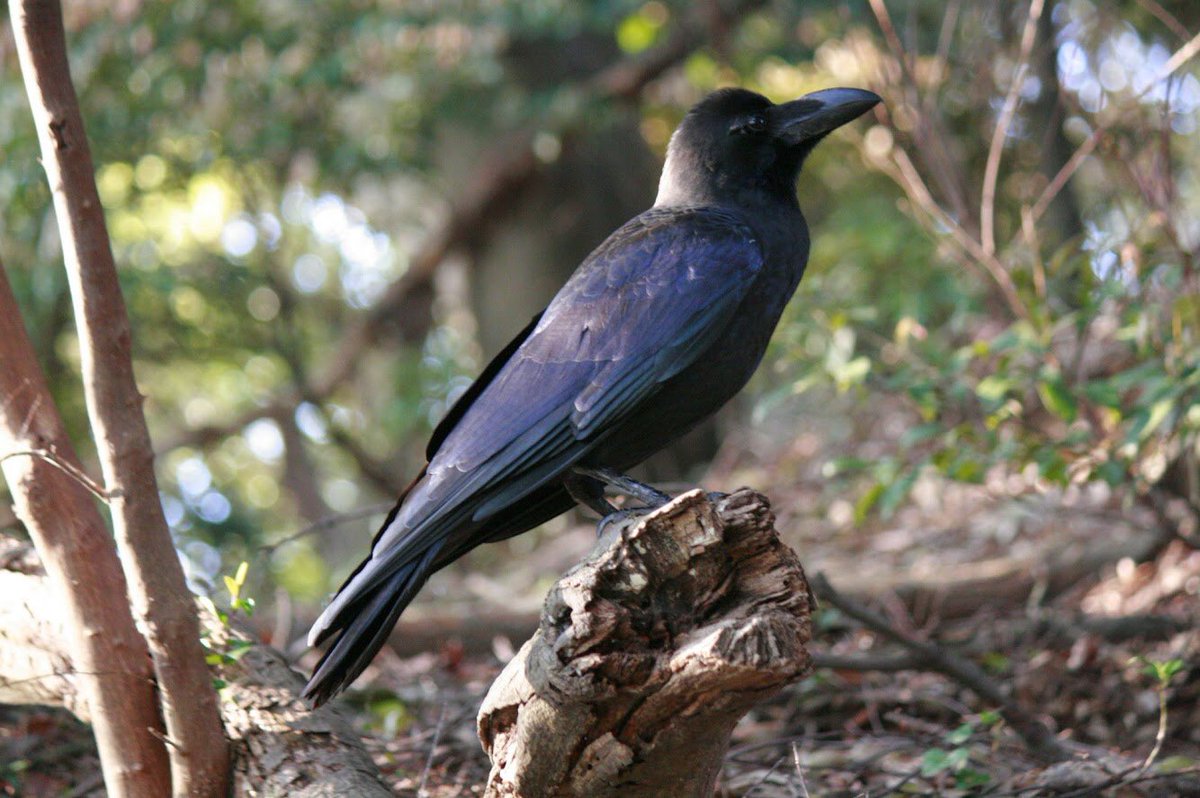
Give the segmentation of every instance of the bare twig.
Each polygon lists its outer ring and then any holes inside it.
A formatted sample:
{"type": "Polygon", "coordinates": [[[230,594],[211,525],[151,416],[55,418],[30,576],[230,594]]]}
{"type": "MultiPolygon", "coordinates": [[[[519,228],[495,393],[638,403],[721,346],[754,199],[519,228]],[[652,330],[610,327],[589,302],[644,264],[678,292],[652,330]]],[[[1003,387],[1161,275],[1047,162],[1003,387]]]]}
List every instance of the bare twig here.
{"type": "Polygon", "coordinates": [[[886,619],[857,601],[841,595],[823,574],[816,574],[811,581],[818,598],[832,605],[877,633],[926,658],[930,668],[946,675],[973,691],[985,701],[998,707],[1003,716],[1022,738],[1033,754],[1048,762],[1065,761],[1072,756],[1042,722],[1028,713],[1002,691],[1000,687],[973,663],[929,641],[917,639],[897,630],[886,619]]]}
{"type": "Polygon", "coordinates": [[[1178,37],[1185,42],[1193,36],[1176,16],[1171,13],[1155,0],[1137,0],[1138,4],[1158,19],[1178,37]]]}
{"type": "Polygon", "coordinates": [[[216,698],[200,644],[198,620],[165,522],[153,468],[153,453],[132,368],[130,328],[94,177],[95,171],[69,69],[61,6],[58,0],[23,0],[10,4],[18,53],[59,225],[79,336],[86,402],[111,508],[115,537],[121,550],[130,600],[145,635],[154,664],[167,735],[181,746],[170,750],[174,794],[191,798],[223,796],[227,791],[228,747],[221,727],[216,698]]]}
{"type": "Polygon", "coordinates": [[[1016,318],[1027,319],[1029,314],[1008,271],[993,254],[987,253],[977,241],[934,200],[921,176],[904,151],[897,148],[892,155],[900,178],[898,182],[912,201],[929,215],[937,226],[949,232],[952,239],[968,257],[966,261],[973,267],[980,267],[996,287],[1009,310],[1016,318]]]}
{"type": "Polygon", "coordinates": [[[927,665],[928,661],[919,654],[910,651],[896,654],[842,656],[823,652],[814,652],[812,656],[814,667],[835,670],[873,672],[895,672],[919,670],[927,665]]]}
{"type": "Polygon", "coordinates": [[[1144,774],[1153,765],[1160,753],[1167,734],[1168,719],[1167,693],[1165,684],[1159,684],[1158,689],[1158,700],[1159,716],[1154,745],[1138,771],[1139,775],[1144,774]]]}
{"type": "Polygon", "coordinates": [[[0,463],[11,458],[20,457],[31,457],[38,458],[58,469],[73,479],[99,499],[106,502],[115,497],[98,484],[81,468],[62,458],[51,450],[44,449],[26,449],[10,451],[0,456],[0,463]]]}
{"type": "Polygon", "coordinates": [[[438,744],[439,744],[446,720],[448,708],[448,702],[444,702],[440,711],[439,718],[430,746],[430,750],[423,769],[417,790],[417,798],[423,798],[426,794],[425,790],[429,774],[432,768],[438,744]]]}
{"type": "MultiPolygon", "coordinates": [[[[960,0],[947,3],[939,35],[935,59],[937,79],[942,80],[948,72],[947,64],[950,45],[955,31],[962,4],[960,0]]],[[[931,91],[927,102],[932,103],[935,95],[931,91]]]]}
{"type": "Polygon", "coordinates": [[[939,189],[949,203],[958,222],[973,231],[975,227],[972,209],[966,200],[966,191],[961,179],[961,173],[951,161],[948,137],[933,104],[926,104],[921,101],[921,88],[914,71],[911,57],[900,39],[883,0],[870,0],[870,6],[890,51],[899,68],[909,105],[915,117],[915,137],[924,144],[917,152],[933,176],[939,189]]]}
{"type": "Polygon", "coordinates": [[[320,519],[277,541],[261,546],[259,550],[261,554],[268,555],[283,546],[306,536],[334,528],[343,524],[380,514],[389,510],[395,503],[390,502],[370,505],[348,512],[331,515],[320,519]]]}
{"type": "Polygon", "coordinates": [[[1043,10],[1044,0],[1031,0],[1020,43],[1020,52],[1010,85],[989,146],[984,175],[980,214],[982,250],[989,255],[995,254],[995,192],[1004,143],[1018,104],[1020,94],[1026,75],[1030,53],[1034,42],[1037,26],[1043,10]]]}

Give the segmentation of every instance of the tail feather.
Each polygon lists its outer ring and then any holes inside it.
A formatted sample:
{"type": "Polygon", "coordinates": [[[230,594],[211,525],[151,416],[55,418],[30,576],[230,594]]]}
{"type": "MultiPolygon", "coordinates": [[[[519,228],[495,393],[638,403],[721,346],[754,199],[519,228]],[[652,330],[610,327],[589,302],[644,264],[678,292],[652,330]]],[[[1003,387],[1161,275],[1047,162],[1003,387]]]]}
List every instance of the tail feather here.
{"type": "Polygon", "coordinates": [[[433,570],[432,565],[442,545],[435,545],[425,552],[423,556],[405,566],[360,599],[351,618],[318,663],[302,694],[315,708],[323,704],[350,684],[363,672],[384,644],[401,613],[424,584],[433,570]]]}

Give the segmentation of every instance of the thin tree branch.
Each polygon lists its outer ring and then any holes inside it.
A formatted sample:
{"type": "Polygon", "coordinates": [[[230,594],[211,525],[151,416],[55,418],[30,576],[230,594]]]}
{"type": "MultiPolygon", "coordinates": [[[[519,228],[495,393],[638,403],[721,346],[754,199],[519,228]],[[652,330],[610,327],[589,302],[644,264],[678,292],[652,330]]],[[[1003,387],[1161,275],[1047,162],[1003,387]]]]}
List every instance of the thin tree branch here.
{"type": "Polygon", "coordinates": [[[261,546],[258,551],[263,555],[269,555],[281,547],[309,535],[335,528],[343,524],[385,513],[394,506],[396,502],[390,502],[370,505],[347,512],[327,516],[316,521],[277,541],[261,546]]]}
{"type": "Polygon", "coordinates": [[[1025,319],[1029,317],[1029,313],[1023,302],[1009,273],[994,255],[986,253],[978,242],[960,225],[943,210],[930,193],[926,184],[905,152],[897,148],[893,153],[893,159],[900,178],[898,182],[912,201],[927,213],[937,226],[949,233],[951,238],[968,256],[966,262],[982,268],[999,291],[1010,312],[1017,318],[1025,319]]]}
{"type": "Polygon", "coordinates": [[[980,210],[981,232],[981,243],[984,252],[990,255],[995,254],[995,193],[1004,143],[1018,104],[1020,94],[1028,69],[1028,64],[1039,20],[1043,10],[1044,0],[1031,0],[1020,43],[1020,52],[1017,65],[991,140],[986,161],[980,210]]]}
{"type": "Polygon", "coordinates": [[[1186,42],[1193,36],[1176,16],[1171,13],[1155,0],[1137,0],[1138,4],[1154,16],[1175,34],[1181,41],[1186,42]]]}
{"type": "Polygon", "coordinates": [[[0,463],[14,457],[34,457],[42,460],[58,469],[73,479],[99,499],[106,502],[114,497],[80,468],[64,459],[54,452],[48,449],[21,449],[7,452],[0,456],[0,463]]]}
{"type": "Polygon", "coordinates": [[[229,768],[228,746],[221,727],[216,695],[200,644],[198,620],[164,517],[153,468],[153,453],[133,372],[131,353],[131,332],[95,182],[94,167],[68,63],[61,5],[57,0],[19,0],[10,5],[19,57],[58,221],[79,335],[85,397],[112,512],[114,535],[121,550],[130,599],[148,643],[157,680],[167,735],[180,746],[169,751],[174,795],[193,798],[225,796],[229,768]]]}
{"type": "Polygon", "coordinates": [[[901,40],[883,0],[870,0],[870,6],[890,51],[899,68],[908,102],[915,119],[915,139],[923,143],[918,152],[960,224],[973,232],[976,227],[970,204],[966,200],[966,189],[961,180],[962,174],[951,161],[949,140],[932,103],[922,103],[920,86],[913,68],[912,59],[901,40]]]}

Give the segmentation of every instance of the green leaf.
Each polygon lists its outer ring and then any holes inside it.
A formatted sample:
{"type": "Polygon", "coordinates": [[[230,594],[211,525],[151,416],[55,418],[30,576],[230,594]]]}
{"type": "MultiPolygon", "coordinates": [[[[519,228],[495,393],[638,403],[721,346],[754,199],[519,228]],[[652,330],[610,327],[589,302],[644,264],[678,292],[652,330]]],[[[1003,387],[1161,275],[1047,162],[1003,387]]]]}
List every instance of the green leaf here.
{"type": "Polygon", "coordinates": [[[1136,439],[1140,441],[1149,437],[1167,418],[1175,403],[1173,398],[1163,398],[1154,403],[1146,414],[1144,422],[1139,424],[1135,421],[1136,439]]]}
{"type": "Polygon", "coordinates": [[[956,774],[955,779],[956,787],[966,790],[971,790],[988,785],[991,781],[991,777],[988,773],[969,768],[964,768],[956,774]]]}
{"type": "Polygon", "coordinates": [[[1077,415],[1077,401],[1061,378],[1054,378],[1037,383],[1037,392],[1044,405],[1050,412],[1068,422],[1074,421],[1077,415]]]}
{"type": "Polygon", "coordinates": [[[950,751],[946,759],[947,766],[951,769],[957,771],[966,765],[969,760],[969,750],[963,746],[950,751]]]}
{"type": "Polygon", "coordinates": [[[879,482],[875,482],[869,490],[859,497],[855,504],[854,512],[855,524],[862,524],[884,491],[884,485],[879,482]]]}
{"type": "Polygon", "coordinates": [[[948,743],[955,745],[960,745],[968,741],[973,733],[974,729],[970,724],[963,724],[958,727],[947,734],[945,738],[948,743]]]}
{"type": "Polygon", "coordinates": [[[619,23],[616,32],[617,45],[626,53],[635,54],[645,50],[655,43],[663,26],[663,20],[646,13],[636,13],[627,17],[619,23]]]}
{"type": "Polygon", "coordinates": [[[1154,677],[1161,685],[1165,686],[1173,676],[1182,670],[1183,666],[1183,661],[1179,659],[1171,659],[1173,660],[1159,661],[1153,660],[1147,661],[1143,672],[1147,675],[1154,677]]]}
{"type": "MultiPolygon", "coordinates": [[[[1001,674],[1006,672],[1010,666],[1010,658],[1006,655],[1000,652],[992,652],[983,655],[982,662],[985,667],[994,673],[1001,674]]],[[[990,716],[993,718],[992,722],[999,718],[998,713],[984,713],[985,716],[990,716]]],[[[981,715],[981,723],[987,723],[990,721],[984,721],[981,715]]]]}
{"type": "Polygon", "coordinates": [[[910,428],[903,433],[900,440],[902,446],[909,447],[931,439],[935,437],[943,431],[943,426],[935,423],[926,423],[910,428]]]}
{"type": "Polygon", "coordinates": [[[1109,460],[1099,465],[1096,469],[1096,474],[1107,483],[1114,487],[1123,483],[1127,477],[1127,469],[1120,462],[1109,460]]]}
{"type": "Polygon", "coordinates": [[[1092,381],[1083,386],[1083,394],[1092,402],[1099,405],[1120,410],[1122,406],[1121,395],[1117,388],[1108,381],[1092,381]]]}
{"type": "Polygon", "coordinates": [[[883,493],[879,500],[879,512],[884,519],[889,518],[895,510],[908,495],[919,474],[921,464],[917,463],[912,466],[889,485],[883,493]]]}
{"type": "Polygon", "coordinates": [[[949,768],[949,754],[944,750],[940,748],[933,748],[926,751],[922,758],[921,769],[922,776],[929,777],[944,771],[949,768]]]}
{"type": "Polygon", "coordinates": [[[232,602],[237,602],[240,590],[240,585],[234,578],[228,575],[223,575],[223,581],[227,591],[230,595],[232,602]]]}
{"type": "Polygon", "coordinates": [[[866,356],[860,356],[851,360],[836,370],[834,375],[840,390],[844,390],[863,381],[871,369],[871,362],[866,356]]]}
{"type": "Polygon", "coordinates": [[[975,391],[978,396],[985,401],[1000,402],[1014,385],[1014,379],[993,374],[986,377],[977,384],[975,391]]]}

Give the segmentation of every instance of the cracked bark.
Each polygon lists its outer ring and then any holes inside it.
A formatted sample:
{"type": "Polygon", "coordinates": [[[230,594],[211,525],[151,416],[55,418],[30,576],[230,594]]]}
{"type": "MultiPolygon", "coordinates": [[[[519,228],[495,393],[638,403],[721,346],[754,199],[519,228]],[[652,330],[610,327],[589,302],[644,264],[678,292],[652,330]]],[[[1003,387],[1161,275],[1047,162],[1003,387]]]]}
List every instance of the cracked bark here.
{"type": "Polygon", "coordinates": [[[744,489],[713,505],[700,490],[687,493],[633,524],[609,530],[586,560],[558,581],[547,597],[540,628],[492,685],[478,716],[479,736],[492,761],[487,796],[711,796],[733,728],[746,711],[810,671],[811,596],[799,559],[777,538],[766,499],[744,489]]]}

